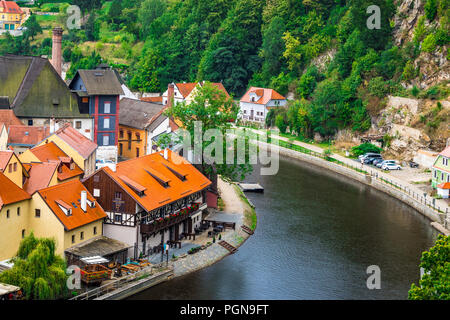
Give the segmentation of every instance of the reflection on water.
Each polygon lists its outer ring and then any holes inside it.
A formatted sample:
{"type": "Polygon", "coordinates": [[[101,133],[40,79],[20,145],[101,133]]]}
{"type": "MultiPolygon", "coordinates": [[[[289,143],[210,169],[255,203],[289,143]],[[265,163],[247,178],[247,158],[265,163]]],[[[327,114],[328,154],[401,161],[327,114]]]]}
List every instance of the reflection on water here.
{"type": "Polygon", "coordinates": [[[258,182],[265,187],[265,194],[247,194],[257,208],[258,222],[256,231],[235,254],[227,257],[213,266],[197,272],[159,285],[130,298],[133,299],[406,299],[411,283],[418,282],[419,274],[418,264],[422,252],[432,246],[437,234],[429,225],[429,221],[411,208],[376,190],[341,176],[295,160],[280,158],[280,172],[274,176],[258,176],[259,170],[254,169],[254,174],[245,180],[249,182],[258,182]],[[381,290],[369,290],[366,286],[367,275],[366,270],[369,265],[378,265],[381,270],[381,290]]]}

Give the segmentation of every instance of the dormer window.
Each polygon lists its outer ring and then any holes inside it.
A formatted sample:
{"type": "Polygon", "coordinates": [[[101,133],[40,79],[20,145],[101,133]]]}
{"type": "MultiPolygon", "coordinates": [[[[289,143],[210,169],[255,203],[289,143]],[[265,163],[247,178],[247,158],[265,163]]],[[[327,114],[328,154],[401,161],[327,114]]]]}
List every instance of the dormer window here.
{"type": "Polygon", "coordinates": [[[64,213],[67,216],[71,216],[72,214],[72,207],[68,204],[61,200],[55,200],[56,203],[59,207],[64,213]]]}

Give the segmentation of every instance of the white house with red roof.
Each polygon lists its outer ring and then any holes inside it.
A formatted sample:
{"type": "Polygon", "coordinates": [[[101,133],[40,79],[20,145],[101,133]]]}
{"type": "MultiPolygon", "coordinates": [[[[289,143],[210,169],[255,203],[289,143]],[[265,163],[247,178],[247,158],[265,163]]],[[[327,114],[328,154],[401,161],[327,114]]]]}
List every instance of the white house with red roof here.
{"type": "Polygon", "coordinates": [[[267,114],[271,108],[275,108],[285,106],[287,102],[286,98],[274,90],[272,89],[255,87],[251,87],[243,96],[240,101],[240,111],[239,116],[242,120],[247,121],[262,123],[264,123],[266,118],[267,114]]]}
{"type": "MultiPolygon", "coordinates": [[[[204,86],[205,80],[200,82],[186,83],[173,83],[174,87],[173,97],[175,105],[177,103],[185,102],[188,106],[191,103],[195,96],[196,92],[198,88],[204,86]]],[[[217,87],[220,91],[224,92],[227,97],[231,97],[225,88],[222,83],[210,83],[217,87]]],[[[169,101],[169,87],[162,95],[162,104],[167,105],[169,101]]]]}

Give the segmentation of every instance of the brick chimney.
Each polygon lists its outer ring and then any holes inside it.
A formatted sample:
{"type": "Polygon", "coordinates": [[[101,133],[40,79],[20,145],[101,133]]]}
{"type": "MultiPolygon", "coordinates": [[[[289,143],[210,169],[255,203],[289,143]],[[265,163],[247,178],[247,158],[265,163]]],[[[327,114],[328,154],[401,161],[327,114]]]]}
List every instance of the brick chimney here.
{"type": "Polygon", "coordinates": [[[56,27],[53,29],[52,44],[52,56],[51,63],[54,68],[61,77],[62,69],[62,52],[61,54],[62,37],[63,29],[60,27],[56,27]]]}
{"type": "Polygon", "coordinates": [[[173,104],[174,94],[174,84],[172,83],[171,82],[168,86],[168,94],[167,107],[170,108],[171,108],[173,104]]]}

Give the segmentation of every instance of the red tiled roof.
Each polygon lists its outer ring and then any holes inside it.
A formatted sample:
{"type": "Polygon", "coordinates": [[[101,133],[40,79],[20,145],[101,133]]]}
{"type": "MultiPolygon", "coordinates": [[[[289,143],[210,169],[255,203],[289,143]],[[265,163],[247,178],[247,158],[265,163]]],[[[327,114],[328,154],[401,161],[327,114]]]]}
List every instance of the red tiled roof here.
{"type": "Polygon", "coordinates": [[[280,94],[274,90],[265,88],[251,87],[244,95],[241,99],[242,100],[239,101],[244,102],[267,105],[266,104],[271,100],[285,100],[285,97],[280,94]],[[251,101],[250,95],[253,91],[256,95],[260,97],[257,101],[251,101]]]}
{"type": "Polygon", "coordinates": [[[143,97],[140,99],[141,101],[157,103],[162,103],[163,96],[162,98],[162,96],[158,96],[156,97],[143,97]]]}
{"type": "Polygon", "coordinates": [[[114,180],[142,206],[145,210],[150,211],[185,197],[196,192],[203,190],[211,184],[211,181],[207,178],[191,164],[183,158],[172,151],[168,150],[168,161],[159,153],[155,153],[126,161],[118,163],[115,172],[107,167],[101,169],[114,180]],[[125,176],[141,187],[146,189],[144,196],[138,196],[120,177],[125,176]],[[182,181],[177,175],[168,168],[165,164],[174,170],[186,176],[186,180],[182,181]],[[161,182],[168,182],[168,187],[164,187],[161,182]]]}
{"type": "Polygon", "coordinates": [[[19,13],[19,14],[23,13],[22,9],[18,6],[16,2],[12,1],[1,1],[0,4],[3,8],[4,9],[3,12],[8,13],[14,13],[12,14],[19,13]]]}
{"type": "Polygon", "coordinates": [[[84,136],[70,125],[71,124],[67,124],[54,133],[63,140],[79,153],[83,158],[87,159],[97,148],[97,144],[90,140],[84,136]]]}
{"type": "Polygon", "coordinates": [[[444,189],[450,189],[450,182],[444,182],[446,183],[442,183],[438,185],[437,184],[437,188],[444,189]]]}
{"type": "Polygon", "coordinates": [[[105,218],[107,215],[101,207],[95,200],[95,199],[83,185],[79,180],[75,180],[40,190],[38,192],[42,198],[64,226],[66,230],[71,230],[105,218]],[[86,191],[88,200],[95,203],[94,208],[91,208],[88,203],[86,213],[80,208],[81,191],[86,191]],[[57,203],[64,203],[63,207],[70,206],[71,211],[71,215],[67,216],[57,203]]]}
{"type": "Polygon", "coordinates": [[[448,146],[440,153],[438,154],[441,155],[445,157],[450,158],[450,146],[448,146]]]}
{"type": "Polygon", "coordinates": [[[24,200],[32,198],[28,193],[19,187],[1,172],[0,173],[0,210],[5,205],[18,202],[24,200]]]}
{"type": "Polygon", "coordinates": [[[0,170],[3,171],[5,170],[7,165],[9,162],[11,158],[14,153],[13,151],[0,151],[0,170]]]}
{"type": "Polygon", "coordinates": [[[9,128],[8,140],[8,144],[26,145],[33,146],[41,141],[51,133],[48,127],[39,127],[20,125],[11,125],[9,128]]]}
{"type": "Polygon", "coordinates": [[[67,160],[63,158],[71,158],[67,154],[62,151],[54,142],[50,142],[40,146],[35,147],[29,150],[41,161],[44,162],[53,161],[57,161],[61,169],[60,173],[58,169],[58,179],[62,181],[71,178],[81,175],[85,172],[75,163],[73,163],[75,169],[71,170],[69,166],[62,163],[61,159],[67,160]]]}
{"type": "Polygon", "coordinates": [[[58,167],[59,162],[55,162],[51,162],[37,163],[32,163],[28,165],[31,167],[28,171],[30,176],[26,181],[23,188],[27,192],[32,195],[38,190],[48,187],[54,174],[58,167]]]}
{"type": "Polygon", "coordinates": [[[0,109],[0,130],[3,123],[6,127],[7,130],[11,125],[23,125],[23,124],[14,114],[13,110],[9,109],[0,109]]]}
{"type": "Polygon", "coordinates": [[[191,92],[195,87],[198,84],[195,82],[193,83],[177,83],[175,84],[178,89],[184,98],[186,98],[191,92]]]}

